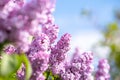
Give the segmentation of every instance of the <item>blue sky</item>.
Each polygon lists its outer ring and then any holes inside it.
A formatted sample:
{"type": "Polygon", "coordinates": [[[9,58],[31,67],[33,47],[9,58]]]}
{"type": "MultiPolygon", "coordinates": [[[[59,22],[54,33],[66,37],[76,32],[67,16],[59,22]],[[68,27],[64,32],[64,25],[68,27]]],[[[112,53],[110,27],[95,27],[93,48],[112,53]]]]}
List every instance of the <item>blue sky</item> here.
{"type": "Polygon", "coordinates": [[[57,0],[56,9],[54,13],[55,18],[55,22],[59,25],[60,29],[59,36],[67,32],[71,34],[72,36],[72,40],[71,44],[72,46],[70,47],[75,48],[77,46],[84,50],[90,50],[91,46],[97,42],[101,39],[102,39],[102,34],[101,36],[100,29],[103,28],[107,24],[114,21],[114,14],[113,14],[115,9],[120,8],[120,0],[57,0]],[[84,12],[84,11],[88,13],[90,13],[85,15],[84,15],[80,13],[84,12]]]}
{"type": "Polygon", "coordinates": [[[91,30],[95,29],[95,28],[94,24],[96,23],[103,24],[107,24],[108,22],[112,22],[113,18],[113,11],[115,8],[120,7],[120,6],[119,7],[120,2],[119,0],[57,0],[56,9],[56,11],[54,13],[56,21],[56,23],[58,23],[62,29],[63,29],[64,26],[64,30],[61,30],[62,31],[64,32],[65,29],[66,32],[68,29],[68,32],[73,33],[75,32],[71,32],[74,30],[76,31],[87,29],[93,29],[91,30]],[[80,13],[84,10],[88,10],[91,14],[91,18],[88,18],[90,19],[83,17],[80,13]]]}

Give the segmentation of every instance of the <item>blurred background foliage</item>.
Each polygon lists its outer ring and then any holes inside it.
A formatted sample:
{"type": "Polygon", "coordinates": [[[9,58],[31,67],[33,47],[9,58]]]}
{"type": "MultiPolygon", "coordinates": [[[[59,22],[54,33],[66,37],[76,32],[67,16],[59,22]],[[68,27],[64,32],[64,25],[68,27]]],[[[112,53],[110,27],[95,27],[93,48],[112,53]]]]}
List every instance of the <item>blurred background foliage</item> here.
{"type": "Polygon", "coordinates": [[[109,61],[111,69],[110,72],[111,76],[111,80],[120,80],[120,10],[118,9],[119,10],[115,10],[115,21],[112,23],[107,24],[104,29],[101,30],[103,37],[103,39],[98,42],[98,44],[94,45],[96,46],[92,48],[94,49],[96,47],[108,47],[109,48],[109,52],[107,57],[109,61]]]}

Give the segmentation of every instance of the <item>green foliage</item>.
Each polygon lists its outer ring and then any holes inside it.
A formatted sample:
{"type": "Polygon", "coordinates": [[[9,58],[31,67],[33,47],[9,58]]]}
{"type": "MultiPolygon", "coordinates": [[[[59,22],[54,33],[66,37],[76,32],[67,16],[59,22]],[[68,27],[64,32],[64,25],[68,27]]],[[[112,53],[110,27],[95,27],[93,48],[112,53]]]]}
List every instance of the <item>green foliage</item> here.
{"type": "Polygon", "coordinates": [[[108,57],[108,58],[111,68],[110,75],[111,73],[111,79],[116,80],[116,76],[117,78],[120,74],[120,29],[118,25],[118,23],[113,23],[109,24],[103,32],[104,40],[100,42],[103,44],[100,46],[106,46],[110,49],[110,53],[108,57]]]}
{"type": "Polygon", "coordinates": [[[44,80],[61,80],[60,76],[56,74],[57,75],[53,74],[50,70],[48,70],[44,72],[44,76],[47,78],[44,80]]]}
{"type": "Polygon", "coordinates": [[[25,54],[21,54],[20,58],[21,56],[21,60],[24,64],[26,68],[26,75],[25,80],[29,80],[29,79],[31,76],[32,72],[32,68],[28,59],[26,55],[25,54]]]}
{"type": "Polygon", "coordinates": [[[16,74],[22,63],[25,65],[26,69],[26,75],[25,80],[29,80],[30,77],[32,73],[32,69],[29,61],[26,55],[24,54],[15,54],[9,55],[4,53],[3,52],[1,57],[3,58],[0,60],[0,80],[17,80],[16,74]]]}
{"type": "Polygon", "coordinates": [[[13,74],[15,74],[19,68],[21,64],[21,60],[19,56],[17,54],[11,55],[6,54],[2,54],[2,57],[0,67],[1,71],[0,69],[0,77],[7,80],[11,78],[11,80],[13,80],[13,76],[12,78],[13,74]]]}
{"type": "Polygon", "coordinates": [[[110,49],[111,50],[110,54],[109,58],[110,57],[109,59],[111,59],[115,60],[116,65],[120,70],[120,40],[119,36],[120,34],[120,30],[117,24],[118,23],[111,23],[111,25],[110,23],[104,33],[105,41],[103,41],[104,45],[107,45],[110,49]]]}

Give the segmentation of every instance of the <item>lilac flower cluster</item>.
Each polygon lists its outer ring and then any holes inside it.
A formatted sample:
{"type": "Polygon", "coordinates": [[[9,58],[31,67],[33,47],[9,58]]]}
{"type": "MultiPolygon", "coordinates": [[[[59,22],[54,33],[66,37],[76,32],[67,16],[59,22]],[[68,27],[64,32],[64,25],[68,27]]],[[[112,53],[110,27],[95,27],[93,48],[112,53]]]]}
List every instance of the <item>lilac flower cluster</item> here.
{"type": "Polygon", "coordinates": [[[65,61],[66,55],[66,54],[70,48],[70,38],[71,38],[70,34],[66,33],[67,34],[64,34],[54,47],[52,47],[50,56],[49,61],[50,66],[52,71],[54,74],[58,74],[59,73],[62,68],[63,70],[62,66],[63,68],[63,62],[65,61]]]}
{"type": "Polygon", "coordinates": [[[65,55],[67,54],[65,54],[70,48],[70,38],[71,38],[70,34],[66,34],[68,33],[64,34],[54,47],[52,47],[50,57],[50,63],[51,65],[55,63],[59,63],[58,64],[64,60],[65,60],[65,55]]]}
{"type": "Polygon", "coordinates": [[[4,52],[8,54],[13,54],[16,50],[14,46],[12,45],[7,45],[6,47],[5,45],[4,52]]]}
{"type": "Polygon", "coordinates": [[[36,54],[41,51],[46,52],[47,52],[47,51],[49,47],[49,39],[47,35],[43,33],[41,34],[38,36],[37,36],[33,39],[29,49],[29,54],[35,54],[36,52],[36,54]]]}
{"type": "Polygon", "coordinates": [[[53,43],[54,43],[58,36],[58,32],[59,32],[58,26],[53,24],[54,25],[50,24],[47,24],[42,27],[42,31],[46,34],[47,34],[50,40],[51,45],[53,43]]]}
{"type": "Polygon", "coordinates": [[[42,80],[37,78],[39,78],[43,77],[42,74],[43,76],[42,72],[43,74],[44,70],[45,72],[48,67],[49,55],[43,52],[40,52],[36,54],[31,54],[28,56],[30,60],[32,66],[33,72],[31,77],[30,80],[42,80]]]}
{"type": "Polygon", "coordinates": [[[16,43],[14,44],[18,46],[15,47],[19,46],[17,47],[22,48],[20,47],[21,45],[24,50],[23,51],[26,49],[28,49],[27,45],[30,43],[27,42],[29,37],[30,36],[28,32],[24,29],[22,28],[25,28],[24,24],[23,26],[21,22],[23,20],[25,19],[22,19],[23,18],[21,17],[25,15],[17,15],[19,16],[13,15],[14,12],[14,15],[17,11],[18,14],[20,10],[19,11],[20,6],[19,8],[20,4],[18,4],[24,2],[21,0],[17,1],[19,0],[4,0],[4,1],[2,0],[1,3],[1,5],[0,10],[1,8],[0,15],[0,26],[1,24],[0,31],[0,43],[4,43],[6,41],[16,43]],[[21,19],[21,20],[20,22],[19,20],[21,19]]]}
{"type": "Polygon", "coordinates": [[[109,80],[110,78],[110,74],[109,73],[110,67],[107,60],[106,59],[102,59],[99,61],[98,68],[98,69],[95,76],[96,78],[96,80],[109,80]]]}
{"type": "Polygon", "coordinates": [[[38,26],[41,25],[46,24],[49,19],[48,15],[52,12],[54,8],[54,4],[55,2],[50,1],[52,0],[30,0],[30,1],[23,5],[24,1],[22,0],[3,0],[1,1],[0,2],[0,10],[1,8],[0,15],[0,26],[1,24],[0,31],[0,43],[4,43],[6,41],[15,43],[16,47],[18,47],[19,50],[26,51],[29,49],[30,42],[29,39],[30,36],[34,36],[37,30],[39,29],[38,26]]]}
{"type": "Polygon", "coordinates": [[[65,65],[65,72],[62,72],[61,75],[62,80],[92,80],[91,77],[92,79],[92,74],[93,68],[92,64],[93,58],[93,54],[91,52],[87,52],[80,54],[79,53],[77,49],[76,52],[75,52],[73,57],[71,61],[71,63],[70,61],[66,67],[65,65]]]}

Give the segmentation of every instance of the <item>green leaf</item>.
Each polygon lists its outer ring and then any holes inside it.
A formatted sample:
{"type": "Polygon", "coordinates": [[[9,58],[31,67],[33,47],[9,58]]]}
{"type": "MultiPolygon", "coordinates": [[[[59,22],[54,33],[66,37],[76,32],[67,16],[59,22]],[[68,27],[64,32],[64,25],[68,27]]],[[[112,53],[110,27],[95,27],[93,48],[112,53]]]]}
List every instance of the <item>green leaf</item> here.
{"type": "Polygon", "coordinates": [[[13,74],[16,73],[19,68],[21,64],[22,63],[20,58],[19,55],[15,54],[11,55],[6,54],[2,54],[2,57],[0,67],[1,71],[0,69],[0,78],[1,76],[4,77],[9,77],[13,74]]]}
{"type": "Polygon", "coordinates": [[[30,63],[26,55],[25,54],[21,54],[21,57],[22,61],[24,64],[26,68],[26,73],[25,80],[29,80],[29,79],[31,76],[32,72],[32,68],[30,63]]]}
{"type": "Polygon", "coordinates": [[[20,67],[23,62],[26,68],[26,73],[25,80],[29,80],[30,77],[32,73],[32,69],[29,61],[26,55],[24,54],[15,54],[9,55],[4,53],[3,55],[2,53],[2,59],[0,61],[0,80],[16,80],[16,77],[13,77],[17,75],[12,76],[14,75],[12,74],[15,74],[20,67]]]}

